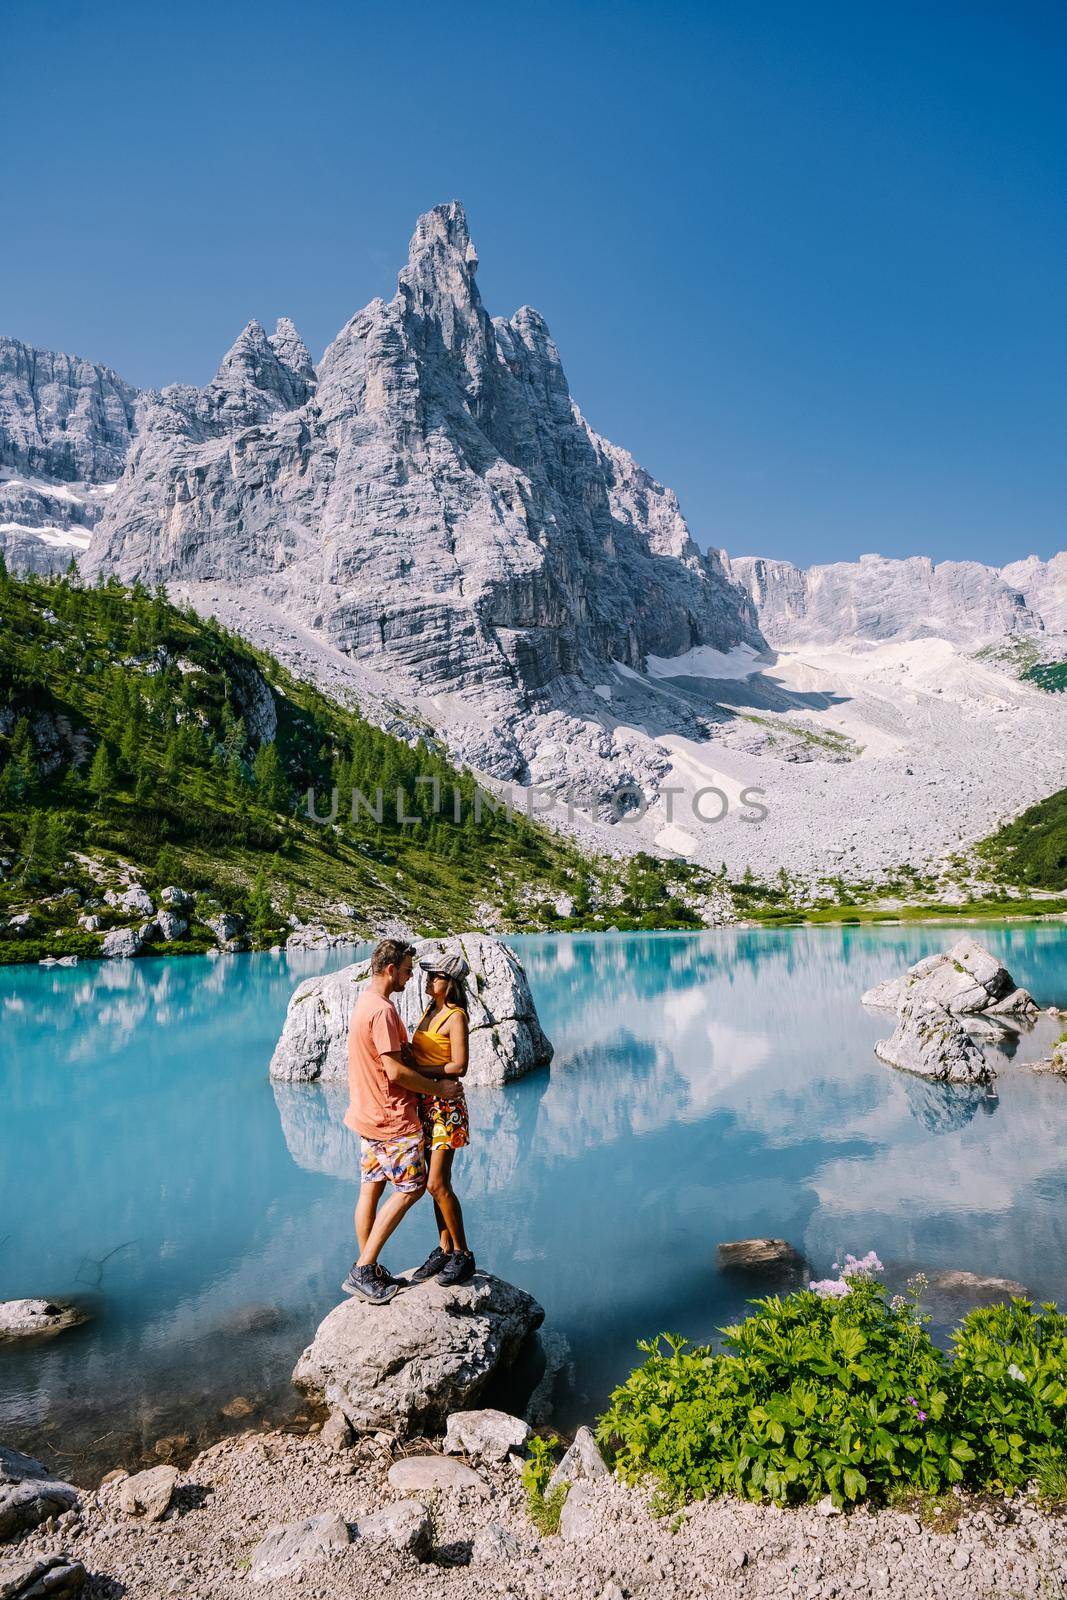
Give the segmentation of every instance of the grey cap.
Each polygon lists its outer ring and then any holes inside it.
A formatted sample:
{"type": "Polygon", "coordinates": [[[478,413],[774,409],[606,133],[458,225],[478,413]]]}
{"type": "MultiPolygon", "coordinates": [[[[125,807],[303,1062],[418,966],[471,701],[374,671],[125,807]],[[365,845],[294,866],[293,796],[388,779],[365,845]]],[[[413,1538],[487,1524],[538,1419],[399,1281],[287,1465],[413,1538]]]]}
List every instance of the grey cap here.
{"type": "Polygon", "coordinates": [[[421,969],[426,972],[461,981],[469,975],[470,968],[468,963],[461,954],[443,955],[439,960],[422,960],[419,964],[421,969]]]}

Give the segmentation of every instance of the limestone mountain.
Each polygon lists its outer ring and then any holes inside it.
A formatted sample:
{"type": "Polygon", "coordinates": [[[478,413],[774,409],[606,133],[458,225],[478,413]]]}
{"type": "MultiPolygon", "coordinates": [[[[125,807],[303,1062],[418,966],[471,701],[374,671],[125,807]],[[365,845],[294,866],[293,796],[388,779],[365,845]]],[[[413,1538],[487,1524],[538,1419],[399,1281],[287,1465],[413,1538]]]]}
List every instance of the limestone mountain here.
{"type": "Polygon", "coordinates": [[[590,427],[571,398],[559,355],[542,316],[524,306],[511,319],[489,318],[476,287],[477,258],[461,205],[452,202],[420,217],[394,298],[374,300],[344,326],[315,369],[291,322],[269,337],[251,322],[204,390],[175,386],[150,399],[124,474],[89,549],[84,568],[148,582],[212,584],[261,602],[386,677],[401,700],[449,699],[433,708],[457,753],[500,776],[526,777],[545,732],[537,719],[556,713],[591,717],[600,736],[596,690],[615,661],[638,671],[648,656],[762,643],[749,595],[730,582],[716,553],[705,556],[694,542],[673,493],[590,427]]]}
{"type": "Polygon", "coordinates": [[[101,513],[113,485],[122,472],[140,410],[140,393],[110,369],[76,357],[35,348],[13,338],[0,337],[0,549],[11,567],[42,572],[60,569],[88,545],[90,532],[101,513]]]}
{"type": "Polygon", "coordinates": [[[787,561],[752,557],[724,557],[725,570],[752,595],[766,639],[773,645],[828,644],[846,640],[886,641],[943,638],[964,647],[976,647],[1007,635],[1027,636],[1062,630],[1067,624],[1067,554],[1061,553],[1045,563],[1033,557],[999,568],[972,561],[932,562],[927,556],[896,559],[864,554],[856,562],[840,562],[800,569],[787,561]]]}

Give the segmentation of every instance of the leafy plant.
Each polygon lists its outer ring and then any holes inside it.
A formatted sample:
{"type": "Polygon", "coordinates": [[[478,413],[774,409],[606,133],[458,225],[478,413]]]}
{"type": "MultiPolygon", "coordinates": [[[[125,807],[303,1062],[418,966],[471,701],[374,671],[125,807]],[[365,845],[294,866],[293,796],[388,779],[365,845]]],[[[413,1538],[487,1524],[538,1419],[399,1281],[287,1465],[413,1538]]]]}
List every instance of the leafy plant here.
{"type": "Polygon", "coordinates": [[[598,1428],[599,1439],[616,1452],[616,1465],[628,1482],[651,1477],[661,1502],[670,1506],[725,1493],[782,1504],[829,1497],[840,1507],[865,1499],[897,1501],[909,1493],[935,1500],[956,1485],[1003,1490],[1037,1479],[1048,1499],[1063,1494],[1067,1476],[1063,1442],[1067,1420],[1067,1320],[1050,1305],[1036,1311],[1026,1300],[971,1313],[955,1336],[951,1359],[932,1343],[917,1307],[922,1284],[890,1303],[865,1262],[850,1258],[841,1277],[784,1298],[758,1300],[746,1321],[723,1330],[725,1348],[720,1354],[670,1334],[640,1345],[647,1358],[615,1392],[598,1428]]]}
{"type": "Polygon", "coordinates": [[[1038,1463],[1047,1482],[1067,1471],[1067,1320],[1051,1303],[1036,1309],[1022,1298],[971,1312],[953,1336],[952,1376],[959,1412],[971,1425],[979,1442],[979,1471],[984,1485],[1002,1489],[1022,1487],[1033,1477],[1038,1463]]]}
{"type": "Polygon", "coordinates": [[[555,1466],[555,1452],[559,1444],[558,1438],[533,1435],[527,1444],[528,1456],[522,1467],[521,1482],[526,1494],[528,1516],[540,1533],[550,1535],[558,1532],[562,1512],[569,1486],[563,1483],[549,1492],[548,1484],[555,1466]]]}

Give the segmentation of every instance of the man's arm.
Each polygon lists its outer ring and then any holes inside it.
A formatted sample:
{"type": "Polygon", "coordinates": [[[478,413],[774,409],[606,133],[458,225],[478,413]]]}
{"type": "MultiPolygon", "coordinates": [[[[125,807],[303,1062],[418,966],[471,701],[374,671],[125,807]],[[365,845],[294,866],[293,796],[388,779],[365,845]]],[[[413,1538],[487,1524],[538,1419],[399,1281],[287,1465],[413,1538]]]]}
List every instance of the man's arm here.
{"type": "Polygon", "coordinates": [[[383,1066],[390,1083],[416,1093],[438,1097],[447,1100],[456,1098],[460,1092],[460,1085],[454,1081],[432,1079],[407,1064],[400,1053],[382,1053],[383,1066]]]}

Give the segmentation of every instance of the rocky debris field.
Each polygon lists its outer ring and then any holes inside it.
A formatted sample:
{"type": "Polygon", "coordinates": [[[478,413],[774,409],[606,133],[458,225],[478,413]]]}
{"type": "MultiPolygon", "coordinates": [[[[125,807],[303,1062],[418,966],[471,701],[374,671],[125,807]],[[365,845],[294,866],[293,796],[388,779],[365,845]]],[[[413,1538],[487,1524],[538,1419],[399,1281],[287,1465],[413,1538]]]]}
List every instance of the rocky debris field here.
{"type": "Polygon", "coordinates": [[[729,1501],[697,1504],[676,1515],[655,1516],[647,1495],[606,1477],[573,1484],[558,1535],[540,1535],[530,1521],[514,1460],[433,1456],[454,1473],[428,1473],[415,1462],[434,1447],[422,1442],[401,1447],[386,1433],[349,1446],[270,1432],[227,1440],[202,1453],[186,1471],[155,1487],[155,1499],[119,1474],[82,1496],[79,1505],[1,1548],[0,1596],[81,1592],[83,1599],[212,1600],[263,1593],[275,1600],[378,1600],[385,1594],[420,1600],[496,1595],[528,1600],[583,1596],[598,1600],[774,1597],[905,1596],[910,1600],[993,1600],[994,1595],[1058,1599],[1064,1592],[1065,1521],[1025,1499],[943,1507],[931,1523],[908,1511],[825,1515],[815,1506],[786,1511],[729,1501]],[[54,1587],[27,1588],[17,1574],[42,1573],[51,1561],[54,1587]]]}

